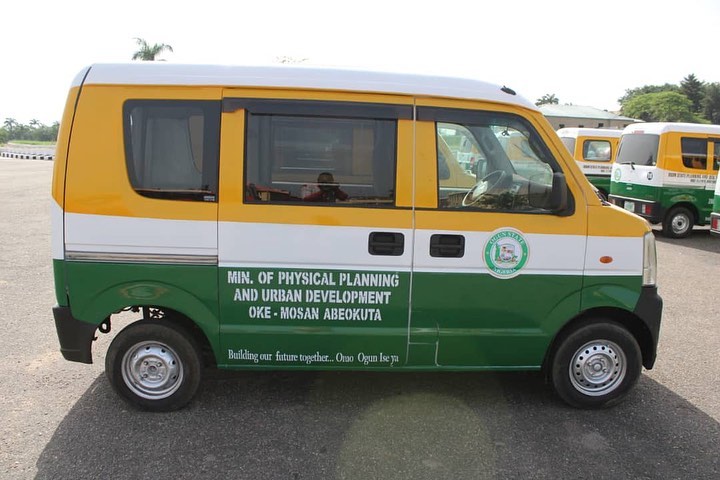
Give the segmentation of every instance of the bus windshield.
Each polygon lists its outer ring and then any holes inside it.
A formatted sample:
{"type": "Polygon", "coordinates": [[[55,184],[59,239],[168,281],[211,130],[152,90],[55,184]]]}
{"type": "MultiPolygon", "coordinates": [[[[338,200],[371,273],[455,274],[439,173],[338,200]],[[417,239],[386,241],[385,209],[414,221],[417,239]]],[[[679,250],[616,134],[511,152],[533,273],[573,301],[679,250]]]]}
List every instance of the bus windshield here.
{"type": "Polygon", "coordinates": [[[616,162],[623,164],[648,165],[656,165],[659,140],[659,135],[651,134],[627,134],[622,136],[617,156],[616,162]]]}

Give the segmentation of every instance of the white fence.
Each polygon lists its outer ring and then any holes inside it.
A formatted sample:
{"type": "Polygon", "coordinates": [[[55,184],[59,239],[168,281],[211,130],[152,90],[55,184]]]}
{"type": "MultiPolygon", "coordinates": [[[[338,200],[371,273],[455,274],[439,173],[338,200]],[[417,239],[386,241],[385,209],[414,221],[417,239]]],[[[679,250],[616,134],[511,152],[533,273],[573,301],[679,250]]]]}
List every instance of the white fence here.
{"type": "Polygon", "coordinates": [[[27,146],[20,146],[9,144],[8,146],[0,148],[0,157],[7,158],[22,159],[45,160],[54,160],[55,152],[54,148],[27,146]]]}

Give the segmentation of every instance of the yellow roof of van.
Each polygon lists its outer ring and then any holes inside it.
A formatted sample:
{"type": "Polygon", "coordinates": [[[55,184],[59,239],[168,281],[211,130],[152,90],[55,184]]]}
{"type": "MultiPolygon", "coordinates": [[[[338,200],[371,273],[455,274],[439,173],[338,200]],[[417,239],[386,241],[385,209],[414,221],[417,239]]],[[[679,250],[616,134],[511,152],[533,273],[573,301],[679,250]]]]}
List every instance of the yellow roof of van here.
{"type": "Polygon", "coordinates": [[[374,71],[300,66],[296,65],[256,66],[194,65],[159,62],[135,62],[123,64],[96,64],[85,68],[76,77],[72,85],[94,84],[190,85],[241,87],[279,87],[354,91],[470,99],[516,104],[534,110],[538,110],[534,104],[504,87],[472,79],[374,71]]]}

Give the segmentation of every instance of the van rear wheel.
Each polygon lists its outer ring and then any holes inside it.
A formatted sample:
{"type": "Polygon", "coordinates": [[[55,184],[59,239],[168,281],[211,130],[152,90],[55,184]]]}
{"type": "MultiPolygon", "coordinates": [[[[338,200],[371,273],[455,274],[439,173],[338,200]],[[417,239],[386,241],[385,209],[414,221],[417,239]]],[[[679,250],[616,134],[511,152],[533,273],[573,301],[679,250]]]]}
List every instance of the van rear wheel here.
{"type": "Polygon", "coordinates": [[[553,356],[551,375],[553,384],[557,393],[566,403],[579,408],[600,408],[610,406],[621,401],[633,387],[641,374],[642,360],[639,345],[631,333],[625,328],[614,322],[605,321],[596,323],[586,324],[565,335],[559,343],[553,356]]]}
{"type": "Polygon", "coordinates": [[[171,411],[179,409],[188,404],[195,394],[199,386],[202,373],[199,349],[190,335],[180,327],[162,321],[148,320],[134,323],[119,332],[109,347],[105,365],[106,374],[112,386],[121,397],[135,407],[150,411],[171,411]]]}
{"type": "Polygon", "coordinates": [[[673,238],[684,238],[690,235],[695,221],[693,213],[688,208],[679,206],[671,209],[666,216],[662,226],[663,233],[666,237],[673,238]]]}

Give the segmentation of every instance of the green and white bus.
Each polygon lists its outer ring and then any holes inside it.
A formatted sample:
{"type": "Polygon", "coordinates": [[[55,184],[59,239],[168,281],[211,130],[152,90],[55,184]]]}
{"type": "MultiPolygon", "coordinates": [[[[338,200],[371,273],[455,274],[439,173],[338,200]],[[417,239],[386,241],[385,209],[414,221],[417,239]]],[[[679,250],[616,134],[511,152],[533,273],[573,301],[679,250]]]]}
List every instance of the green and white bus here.
{"type": "Polygon", "coordinates": [[[694,225],[704,226],[710,223],[712,207],[720,154],[720,126],[714,125],[675,123],[638,123],[626,127],[621,138],[617,159],[613,167],[610,191],[610,201],[626,210],[642,216],[655,225],[661,223],[663,235],[673,238],[684,238],[691,234],[694,225]]]}

